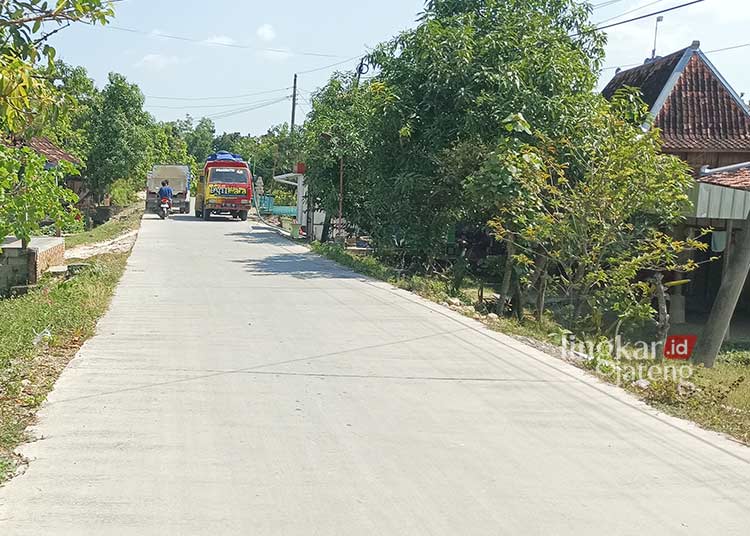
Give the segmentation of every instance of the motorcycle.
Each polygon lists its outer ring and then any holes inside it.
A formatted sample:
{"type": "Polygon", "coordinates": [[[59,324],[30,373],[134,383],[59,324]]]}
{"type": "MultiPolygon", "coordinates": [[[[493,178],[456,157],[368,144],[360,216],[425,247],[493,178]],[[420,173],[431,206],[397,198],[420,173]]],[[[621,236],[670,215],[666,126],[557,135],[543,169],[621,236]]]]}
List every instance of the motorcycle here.
{"type": "Polygon", "coordinates": [[[169,217],[171,207],[170,200],[166,198],[161,198],[159,206],[158,214],[161,220],[169,217]]]}

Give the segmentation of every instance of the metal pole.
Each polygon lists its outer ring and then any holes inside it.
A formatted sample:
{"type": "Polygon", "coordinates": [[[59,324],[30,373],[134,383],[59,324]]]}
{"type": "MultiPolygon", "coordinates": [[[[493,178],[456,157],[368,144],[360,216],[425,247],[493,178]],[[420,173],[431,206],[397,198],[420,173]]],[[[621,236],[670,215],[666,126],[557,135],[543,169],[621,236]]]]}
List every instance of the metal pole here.
{"type": "Polygon", "coordinates": [[[344,161],[343,156],[340,159],[340,173],[339,196],[339,203],[338,224],[339,236],[343,235],[343,197],[344,175],[344,161]]]}
{"type": "Polygon", "coordinates": [[[652,51],[652,60],[656,58],[656,54],[657,44],[658,33],[659,23],[663,21],[664,17],[663,16],[659,16],[656,20],[654,43],[654,45],[652,51]]]}

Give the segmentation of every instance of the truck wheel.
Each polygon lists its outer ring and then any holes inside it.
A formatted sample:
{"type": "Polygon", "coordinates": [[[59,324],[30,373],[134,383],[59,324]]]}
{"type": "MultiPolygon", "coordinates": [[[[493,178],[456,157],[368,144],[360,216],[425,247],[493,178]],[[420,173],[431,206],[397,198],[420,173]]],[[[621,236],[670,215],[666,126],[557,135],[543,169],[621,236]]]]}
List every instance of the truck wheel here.
{"type": "Polygon", "coordinates": [[[240,211],[239,214],[239,219],[242,221],[247,221],[248,217],[248,211],[240,211]]]}
{"type": "Polygon", "coordinates": [[[202,212],[202,216],[204,221],[209,221],[210,219],[211,214],[210,210],[206,209],[205,208],[202,212]]]}

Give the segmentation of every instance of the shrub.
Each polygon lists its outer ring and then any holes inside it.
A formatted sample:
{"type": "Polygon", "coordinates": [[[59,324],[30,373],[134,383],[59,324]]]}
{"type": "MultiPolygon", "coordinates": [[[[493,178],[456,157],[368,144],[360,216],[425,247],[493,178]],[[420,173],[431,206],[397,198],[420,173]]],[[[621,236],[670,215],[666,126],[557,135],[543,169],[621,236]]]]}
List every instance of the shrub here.
{"type": "Polygon", "coordinates": [[[110,193],[112,204],[121,207],[127,206],[136,201],[136,195],[130,183],[125,179],[118,179],[111,184],[110,193]]]}

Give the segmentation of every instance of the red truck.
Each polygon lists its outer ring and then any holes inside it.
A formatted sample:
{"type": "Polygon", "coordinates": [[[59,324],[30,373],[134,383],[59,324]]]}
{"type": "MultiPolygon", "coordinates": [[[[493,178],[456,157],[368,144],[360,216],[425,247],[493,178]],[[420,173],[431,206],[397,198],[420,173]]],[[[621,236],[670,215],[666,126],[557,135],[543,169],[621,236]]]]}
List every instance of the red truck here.
{"type": "Polygon", "coordinates": [[[227,152],[221,151],[208,157],[198,184],[195,205],[195,216],[208,220],[212,214],[227,214],[246,222],[253,201],[253,183],[252,174],[248,165],[241,156],[227,152]]]}

